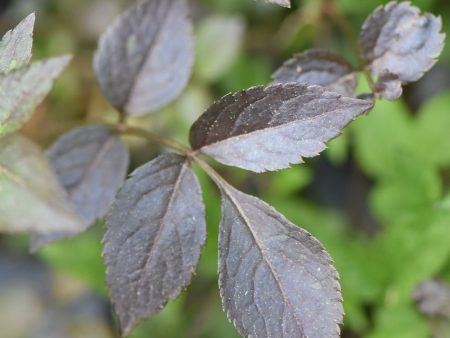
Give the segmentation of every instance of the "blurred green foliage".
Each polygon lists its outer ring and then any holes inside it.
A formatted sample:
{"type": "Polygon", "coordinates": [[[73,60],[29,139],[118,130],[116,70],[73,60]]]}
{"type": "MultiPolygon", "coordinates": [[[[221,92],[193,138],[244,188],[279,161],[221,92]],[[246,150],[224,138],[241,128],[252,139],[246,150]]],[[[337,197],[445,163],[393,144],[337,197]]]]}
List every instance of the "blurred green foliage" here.
{"type": "MultiPolygon", "coordinates": [[[[379,101],[369,115],[358,119],[337,139],[331,142],[327,151],[322,157],[284,171],[255,175],[226,167],[217,167],[230,181],[244,191],[259,195],[294,222],[308,230],[322,242],[330,253],[340,274],[346,315],[343,336],[377,338],[426,338],[431,336],[433,321],[419,313],[410,295],[418,283],[430,277],[440,277],[450,282],[450,92],[448,83],[434,83],[432,95],[421,90],[433,81],[424,78],[417,87],[407,88],[405,99],[395,102],[379,101]],[[325,176],[335,171],[345,171],[344,188],[334,192],[340,202],[330,206],[314,193],[317,182],[331,180],[325,176]],[[360,225],[368,220],[377,225],[370,233],[360,225]],[[421,104],[415,106],[407,99],[412,96],[420,97],[421,104]],[[324,174],[319,170],[325,161],[332,168],[324,174]]],[[[316,46],[331,49],[353,59],[350,42],[329,18],[319,14],[327,0],[293,1],[293,9],[289,10],[249,0],[192,0],[197,40],[197,58],[192,81],[182,96],[167,108],[148,117],[134,118],[132,122],[151,129],[158,129],[186,144],[189,126],[208,105],[225,93],[269,82],[272,71],[294,52],[316,46]]],[[[4,16],[6,25],[33,10],[37,11],[37,21],[35,58],[70,52],[75,53],[75,59],[56,86],[50,97],[23,130],[45,146],[62,132],[80,124],[97,121],[114,121],[115,114],[98,91],[90,64],[97,36],[118,12],[132,1],[71,1],[47,0],[43,1],[17,1],[4,16]],[[97,23],[99,12],[110,16],[97,23]]],[[[217,283],[217,240],[220,205],[218,192],[205,175],[199,172],[208,212],[208,240],[192,284],[177,301],[171,302],[160,314],[144,323],[132,333],[131,338],[157,337],[162,338],[229,338],[238,336],[221,309],[217,283]]],[[[101,255],[101,238],[104,230],[100,224],[79,237],[51,245],[41,251],[38,255],[54,269],[61,270],[86,283],[105,296],[104,271],[101,255]]],[[[388,1],[372,0],[336,0],[335,3],[357,32],[367,15],[377,6],[388,1]]],[[[155,145],[126,139],[132,150],[132,163],[135,168],[162,150],[155,145]]],[[[450,8],[448,0],[417,0],[412,2],[421,8],[442,15],[446,32],[450,32],[450,8]]],[[[437,67],[450,75],[450,54],[448,45],[437,67]]],[[[450,337],[448,325],[442,331],[442,337],[450,337]]],[[[337,189],[334,183],[326,187],[331,192],[337,189]]],[[[336,175],[331,179],[338,182],[343,177],[336,175]]]]}

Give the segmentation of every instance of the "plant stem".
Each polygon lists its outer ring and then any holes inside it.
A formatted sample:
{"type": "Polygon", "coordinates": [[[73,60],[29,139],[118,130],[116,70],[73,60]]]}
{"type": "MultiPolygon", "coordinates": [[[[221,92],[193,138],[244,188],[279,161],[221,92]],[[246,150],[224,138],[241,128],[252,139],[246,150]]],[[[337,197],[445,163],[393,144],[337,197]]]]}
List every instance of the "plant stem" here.
{"type": "Polygon", "coordinates": [[[175,141],[157,133],[150,131],[137,127],[130,126],[125,124],[120,124],[115,126],[117,131],[121,134],[128,135],[132,135],[139,136],[153,142],[156,142],[171,148],[191,158],[190,154],[194,152],[175,141]]]}
{"type": "Polygon", "coordinates": [[[224,180],[207,162],[200,158],[198,152],[187,148],[180,144],[159,134],[138,127],[134,127],[124,124],[120,124],[113,127],[121,134],[126,135],[133,135],[141,137],[152,142],[156,142],[171,148],[179,152],[184,155],[191,160],[197,163],[207,174],[214,182],[222,192],[225,189],[227,184],[224,180]]]}
{"type": "Polygon", "coordinates": [[[375,84],[372,78],[372,76],[369,70],[366,66],[365,61],[362,59],[359,44],[359,40],[347,18],[343,15],[338,6],[336,5],[335,0],[324,0],[324,4],[323,9],[326,14],[335,22],[346,36],[350,43],[357,62],[357,69],[362,72],[363,72],[373,93],[375,93],[375,84]]]}

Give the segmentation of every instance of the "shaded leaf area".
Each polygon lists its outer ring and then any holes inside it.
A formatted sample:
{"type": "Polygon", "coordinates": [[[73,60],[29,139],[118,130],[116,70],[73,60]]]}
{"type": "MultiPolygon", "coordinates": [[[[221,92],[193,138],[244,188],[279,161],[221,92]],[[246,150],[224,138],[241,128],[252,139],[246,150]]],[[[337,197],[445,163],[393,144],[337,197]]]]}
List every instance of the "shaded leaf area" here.
{"type": "Polygon", "coordinates": [[[60,183],[66,190],[77,212],[84,222],[83,226],[78,229],[42,235],[36,234],[32,240],[32,249],[34,250],[43,245],[65,237],[71,237],[78,234],[94,223],[96,219],[104,217],[123,183],[127,173],[129,161],[128,149],[115,132],[109,128],[101,125],[92,125],[72,130],[61,136],[49,149],[47,155],[51,165],[57,176],[60,183]]]}
{"type": "Polygon", "coordinates": [[[114,107],[128,114],[143,114],[157,110],[177,97],[184,88],[189,80],[193,63],[193,40],[191,23],[188,17],[188,7],[185,0],[148,0],[141,2],[127,11],[101,36],[94,60],[94,68],[102,91],[114,107]]]}
{"type": "Polygon", "coordinates": [[[389,100],[395,100],[401,97],[403,91],[402,88],[402,84],[400,80],[398,75],[386,72],[379,76],[375,85],[375,92],[379,94],[383,98],[389,100]]]}
{"type": "Polygon", "coordinates": [[[76,229],[80,228],[81,220],[77,217],[65,192],[58,183],[45,156],[36,145],[24,137],[16,134],[0,139],[0,194],[1,198],[0,209],[0,230],[8,233],[29,232],[37,232],[44,233],[66,229],[76,229]]]}
{"type": "Polygon", "coordinates": [[[331,258],[320,243],[309,233],[291,223],[274,209],[260,200],[236,190],[228,185],[224,185],[222,197],[222,218],[220,226],[219,249],[219,283],[223,305],[229,318],[234,324],[242,336],[261,337],[338,337],[340,330],[338,324],[342,322],[343,314],[338,274],[332,265],[331,258]]]}
{"type": "Polygon", "coordinates": [[[432,67],[443,49],[445,35],[440,33],[442,26],[441,19],[436,17],[429,13],[421,14],[419,9],[408,2],[402,2],[398,3],[393,1],[377,9],[368,17],[363,26],[360,36],[360,47],[363,58],[370,64],[373,75],[377,77],[386,72],[398,75],[401,82],[409,82],[418,80],[422,75],[432,67]]]}
{"type": "Polygon", "coordinates": [[[266,87],[255,87],[225,96],[209,108],[193,125],[190,132],[190,142],[193,148],[223,163],[258,172],[287,168],[291,164],[302,163],[304,157],[314,157],[326,148],[325,142],[339,135],[342,129],[351,121],[371,108],[372,102],[357,99],[341,97],[339,94],[325,91],[322,87],[302,84],[285,84],[266,87]]]}
{"type": "Polygon", "coordinates": [[[107,270],[107,282],[114,307],[120,319],[123,334],[127,335],[138,322],[153,315],[161,310],[169,299],[175,299],[188,284],[199,260],[201,247],[206,240],[205,210],[198,181],[185,157],[174,154],[164,154],[136,170],[119,193],[106,222],[107,231],[104,240],[104,257],[107,270]]]}
{"type": "Polygon", "coordinates": [[[61,56],[33,63],[27,66],[13,71],[3,77],[0,77],[0,136],[17,130],[26,122],[33,112],[36,107],[40,104],[51,89],[54,81],[66,66],[72,57],[69,56],[61,56]]]}
{"type": "Polygon", "coordinates": [[[415,288],[413,295],[413,297],[422,313],[428,316],[442,316],[446,317],[450,320],[450,285],[442,280],[436,279],[429,279],[424,281],[415,288]]]}
{"type": "Polygon", "coordinates": [[[319,85],[325,87],[330,91],[334,91],[344,96],[354,97],[356,85],[356,74],[353,68],[345,59],[340,56],[325,50],[317,49],[313,49],[295,55],[293,58],[287,61],[272,75],[273,83],[288,83],[295,82],[304,83],[312,85],[319,85]]]}
{"type": "Polygon", "coordinates": [[[0,73],[7,73],[17,68],[20,68],[26,65],[30,60],[32,55],[33,35],[33,31],[35,19],[35,13],[29,15],[13,29],[9,31],[5,34],[0,42],[0,73]]]}

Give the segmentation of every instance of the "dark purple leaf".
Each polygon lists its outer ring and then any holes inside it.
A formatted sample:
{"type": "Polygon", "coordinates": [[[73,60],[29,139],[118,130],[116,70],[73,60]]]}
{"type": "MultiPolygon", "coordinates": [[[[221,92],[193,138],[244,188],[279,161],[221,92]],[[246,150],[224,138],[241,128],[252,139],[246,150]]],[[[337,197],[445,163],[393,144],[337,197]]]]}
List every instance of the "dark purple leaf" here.
{"type": "Polygon", "coordinates": [[[348,123],[372,107],[372,102],[357,99],[342,97],[337,93],[325,91],[323,87],[300,84],[287,84],[285,85],[272,85],[266,88],[257,87],[227,95],[210,107],[192,126],[190,134],[190,142],[193,148],[223,163],[258,172],[285,168],[294,163],[303,163],[303,157],[314,157],[326,148],[325,142],[336,137],[348,123]]]}
{"type": "Polygon", "coordinates": [[[450,320],[450,284],[440,280],[436,279],[430,279],[423,282],[414,290],[413,297],[417,303],[419,308],[422,313],[428,316],[442,316],[446,317],[450,320]]]}
{"type": "Polygon", "coordinates": [[[382,97],[388,100],[395,100],[399,98],[402,94],[402,84],[400,80],[398,75],[386,72],[380,75],[375,85],[375,92],[379,94],[382,97]]]}
{"type": "Polygon", "coordinates": [[[193,62],[193,40],[191,23],[188,17],[188,7],[185,0],[149,0],[141,1],[121,16],[101,37],[94,61],[94,68],[103,93],[116,108],[128,114],[144,114],[158,109],[170,102],[179,95],[186,85],[189,79],[193,62]]]}
{"type": "Polygon", "coordinates": [[[219,247],[219,284],[223,305],[229,319],[235,326],[243,337],[273,337],[328,338],[339,337],[339,326],[343,318],[342,301],[338,274],[332,265],[332,260],[321,244],[309,233],[291,223],[270,206],[258,199],[238,191],[228,185],[224,184],[222,196],[222,218],[220,226],[219,247]]]}
{"type": "Polygon", "coordinates": [[[334,91],[344,96],[354,96],[356,85],[356,74],[352,66],[344,59],[338,55],[324,50],[314,49],[296,55],[291,59],[285,62],[273,75],[273,83],[290,83],[294,82],[315,85],[319,85],[325,87],[330,91],[334,91]]]}
{"type": "Polygon", "coordinates": [[[96,219],[104,217],[111,205],[126,176],[129,162],[128,148],[112,130],[102,125],[93,125],[73,130],[61,136],[48,150],[47,156],[61,184],[66,190],[77,212],[84,221],[83,226],[73,231],[58,232],[41,235],[37,234],[33,237],[32,248],[36,250],[39,246],[67,237],[72,237],[87,229],[88,226],[94,223],[96,219]]]}
{"type": "Polygon", "coordinates": [[[53,85],[53,81],[59,76],[70,60],[71,56],[61,56],[42,61],[36,62],[22,68],[15,70],[0,78],[0,136],[17,130],[26,122],[33,112],[36,107],[40,104],[51,89],[53,85]]]}
{"type": "Polygon", "coordinates": [[[59,184],[47,160],[39,147],[31,141],[17,133],[0,138],[0,231],[11,233],[26,232],[32,232],[49,233],[62,230],[71,230],[79,228],[82,222],[76,214],[64,190],[59,184]]]}
{"type": "Polygon", "coordinates": [[[360,37],[360,47],[363,58],[370,64],[373,75],[377,77],[386,72],[397,74],[402,82],[409,82],[417,80],[434,65],[443,48],[445,35],[440,33],[442,26],[441,19],[429,13],[421,14],[419,9],[408,2],[391,2],[386,5],[378,7],[368,18],[363,26],[360,37]]]}
{"type": "Polygon", "coordinates": [[[201,247],[204,243],[206,235],[205,212],[199,184],[185,157],[174,154],[164,154],[134,172],[119,193],[106,222],[107,231],[104,240],[104,257],[107,270],[107,281],[110,291],[110,296],[120,320],[123,335],[127,335],[139,321],[149,317],[160,311],[169,299],[175,299],[184,287],[188,285],[199,259],[201,247]]]}
{"type": "Polygon", "coordinates": [[[17,25],[14,29],[9,31],[5,34],[0,42],[0,73],[7,73],[17,68],[20,68],[26,65],[30,60],[32,55],[31,53],[33,41],[33,31],[35,19],[35,15],[33,12],[17,25]]]}

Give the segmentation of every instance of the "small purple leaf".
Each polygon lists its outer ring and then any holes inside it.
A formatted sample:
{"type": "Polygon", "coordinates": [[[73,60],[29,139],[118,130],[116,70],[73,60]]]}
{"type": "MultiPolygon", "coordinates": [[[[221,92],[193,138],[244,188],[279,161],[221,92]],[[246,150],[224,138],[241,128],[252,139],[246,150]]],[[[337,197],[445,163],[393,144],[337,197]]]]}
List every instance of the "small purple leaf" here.
{"type": "Polygon", "coordinates": [[[120,191],[106,220],[107,231],[104,238],[104,258],[107,269],[107,282],[115,311],[119,316],[123,335],[127,335],[138,322],[155,314],[161,310],[168,300],[176,298],[184,287],[188,285],[199,260],[201,248],[206,238],[205,212],[200,186],[185,157],[174,154],[164,154],[139,168],[133,173],[120,191]]]}
{"type": "Polygon", "coordinates": [[[375,85],[375,92],[379,94],[382,97],[388,100],[395,100],[399,98],[402,94],[402,84],[400,80],[398,75],[387,72],[380,74],[375,85]]]}
{"type": "Polygon", "coordinates": [[[100,125],[93,125],[72,130],[61,136],[49,149],[47,155],[51,165],[57,176],[61,185],[65,188],[77,212],[84,221],[83,226],[76,230],[51,233],[43,235],[36,234],[32,240],[32,249],[36,250],[40,246],[63,238],[75,236],[85,230],[94,223],[96,219],[104,217],[113,202],[116,195],[123,183],[127,173],[129,161],[129,154],[126,146],[110,128],[100,125]]]}
{"type": "Polygon", "coordinates": [[[311,85],[319,85],[327,88],[328,90],[336,92],[342,95],[351,97],[355,95],[356,81],[356,74],[352,66],[343,58],[338,55],[324,50],[316,49],[312,49],[296,55],[291,59],[285,62],[273,75],[273,83],[303,83],[311,85]]]}
{"type": "Polygon", "coordinates": [[[339,337],[340,327],[343,317],[342,299],[338,279],[338,274],[332,265],[332,260],[321,244],[311,234],[291,223],[270,206],[258,199],[238,191],[228,185],[224,185],[222,195],[222,216],[219,239],[219,284],[223,306],[229,318],[243,337],[267,337],[334,338],[339,337]]]}
{"type": "Polygon", "coordinates": [[[378,7],[367,19],[364,24],[360,36],[360,47],[363,58],[370,64],[373,75],[377,77],[386,72],[397,74],[402,82],[411,82],[417,80],[435,64],[437,58],[443,50],[445,34],[440,33],[442,26],[441,19],[429,13],[421,14],[419,9],[408,2],[398,2],[393,1],[383,6],[378,7]]]}
{"type": "Polygon", "coordinates": [[[154,111],[164,106],[177,97],[185,87],[190,77],[193,61],[193,43],[192,26],[188,16],[189,9],[185,0],[147,0],[140,2],[126,12],[102,35],[94,60],[94,67],[101,89],[113,106],[126,113],[138,115],[154,111]]]}
{"type": "Polygon", "coordinates": [[[225,164],[239,167],[257,172],[287,168],[291,164],[302,163],[304,157],[314,157],[326,148],[325,143],[339,135],[342,129],[355,118],[372,108],[374,102],[345,97],[333,92],[327,92],[323,87],[300,84],[285,84],[266,87],[255,87],[225,96],[209,108],[193,125],[190,132],[190,142],[193,148],[225,164]]]}
{"type": "Polygon", "coordinates": [[[436,316],[443,316],[450,319],[450,284],[438,279],[429,279],[426,280],[416,287],[413,293],[413,297],[419,308],[422,313],[426,315],[431,317],[436,316]]]}

